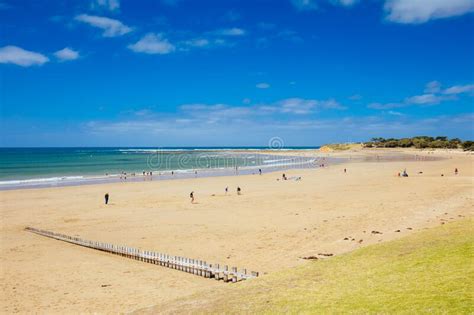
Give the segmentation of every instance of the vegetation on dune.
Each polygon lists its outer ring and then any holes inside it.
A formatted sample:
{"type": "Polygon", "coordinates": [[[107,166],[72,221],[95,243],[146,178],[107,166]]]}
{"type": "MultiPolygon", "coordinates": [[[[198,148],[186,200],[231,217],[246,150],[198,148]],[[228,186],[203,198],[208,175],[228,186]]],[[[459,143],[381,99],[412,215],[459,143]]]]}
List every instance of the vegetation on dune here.
{"type": "Polygon", "coordinates": [[[467,151],[474,151],[474,141],[463,141],[458,138],[448,139],[448,137],[442,136],[435,137],[423,136],[416,136],[418,137],[395,139],[397,138],[390,138],[386,139],[381,137],[376,138],[372,138],[371,141],[363,143],[364,147],[373,148],[371,147],[382,148],[397,148],[401,147],[403,148],[412,147],[421,149],[428,148],[435,149],[433,148],[456,149],[461,148],[467,151]]]}
{"type": "Polygon", "coordinates": [[[327,144],[321,147],[320,150],[321,151],[343,151],[353,149],[357,149],[361,147],[361,144],[355,143],[347,143],[345,144],[327,144]]]}
{"type": "MultiPolygon", "coordinates": [[[[194,296],[175,301],[169,305],[161,305],[158,310],[171,313],[185,309],[189,313],[268,313],[302,313],[307,314],[320,313],[343,314],[349,313],[364,314],[420,313],[451,314],[472,314],[474,310],[473,294],[474,290],[474,268],[473,259],[474,247],[473,220],[465,219],[413,234],[398,240],[366,247],[350,253],[329,259],[310,262],[301,267],[290,269],[253,280],[221,288],[220,291],[202,292],[194,296]]],[[[147,313],[155,309],[138,311],[147,313]]]]}

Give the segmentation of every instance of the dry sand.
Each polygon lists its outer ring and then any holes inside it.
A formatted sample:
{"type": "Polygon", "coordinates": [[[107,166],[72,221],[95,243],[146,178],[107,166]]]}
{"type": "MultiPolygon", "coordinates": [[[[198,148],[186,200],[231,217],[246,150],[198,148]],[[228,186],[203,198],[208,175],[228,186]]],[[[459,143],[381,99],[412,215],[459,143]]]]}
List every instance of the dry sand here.
{"type": "MultiPolygon", "coordinates": [[[[454,151],[438,151],[427,156],[443,156],[443,160],[436,161],[362,162],[355,160],[323,169],[286,171],[287,176],[302,176],[302,181],[277,181],[281,174],[271,174],[131,183],[123,183],[1,192],[0,309],[2,313],[89,313],[93,312],[108,313],[128,312],[220,286],[232,285],[72,245],[23,231],[26,225],[94,240],[130,246],[256,270],[263,274],[305,263],[300,257],[326,253],[339,254],[370,244],[398,238],[414,231],[472,215],[473,203],[474,156],[454,151]],[[405,167],[411,177],[401,179],[395,174],[405,167]],[[103,205],[104,192],[110,192],[111,204],[103,205]],[[190,204],[189,194],[195,192],[197,204],[190,204]],[[237,197],[235,190],[239,185],[244,194],[237,197]],[[229,196],[223,195],[226,185],[230,188],[229,196]],[[454,167],[459,168],[461,174],[454,176],[454,167]],[[371,234],[376,230],[383,234],[371,234]]],[[[361,157],[390,154],[380,150],[361,150],[345,152],[325,153],[325,156],[361,157]]],[[[408,149],[409,154],[427,154],[408,149]]],[[[309,151],[300,154],[309,155],[316,153],[309,151]]]]}

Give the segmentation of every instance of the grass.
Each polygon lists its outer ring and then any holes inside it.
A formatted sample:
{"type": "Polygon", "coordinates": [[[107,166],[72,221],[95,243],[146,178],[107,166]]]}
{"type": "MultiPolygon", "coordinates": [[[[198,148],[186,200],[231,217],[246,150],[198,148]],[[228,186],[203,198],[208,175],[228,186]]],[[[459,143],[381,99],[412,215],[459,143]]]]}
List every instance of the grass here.
{"type": "Polygon", "coordinates": [[[349,143],[345,144],[329,144],[322,146],[320,150],[324,152],[325,151],[343,151],[353,149],[358,149],[362,147],[362,145],[357,143],[349,143]]]}
{"type": "Polygon", "coordinates": [[[350,253],[329,259],[309,262],[303,266],[237,284],[226,286],[219,292],[203,292],[194,296],[161,306],[153,311],[197,313],[299,313],[344,313],[411,314],[415,313],[474,314],[473,296],[474,288],[474,262],[473,258],[474,246],[473,220],[466,219],[416,233],[398,240],[366,247],[350,253]]]}

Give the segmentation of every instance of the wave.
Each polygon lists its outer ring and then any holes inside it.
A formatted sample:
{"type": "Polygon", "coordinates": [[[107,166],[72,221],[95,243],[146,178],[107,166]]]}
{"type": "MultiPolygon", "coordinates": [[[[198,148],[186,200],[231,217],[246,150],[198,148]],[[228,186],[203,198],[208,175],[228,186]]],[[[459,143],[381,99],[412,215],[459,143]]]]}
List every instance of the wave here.
{"type": "Polygon", "coordinates": [[[24,185],[33,184],[48,183],[66,181],[70,180],[72,181],[81,180],[85,178],[84,176],[65,176],[63,177],[59,177],[37,178],[28,179],[16,180],[10,180],[0,181],[0,185],[24,185]]]}

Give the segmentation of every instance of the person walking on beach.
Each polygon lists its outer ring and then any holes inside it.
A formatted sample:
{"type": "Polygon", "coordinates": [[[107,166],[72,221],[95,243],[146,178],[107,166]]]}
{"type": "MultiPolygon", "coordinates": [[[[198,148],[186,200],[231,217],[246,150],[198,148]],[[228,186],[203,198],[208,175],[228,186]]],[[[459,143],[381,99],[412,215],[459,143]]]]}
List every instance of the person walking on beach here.
{"type": "Polygon", "coordinates": [[[240,195],[241,195],[241,188],[239,187],[237,187],[237,194],[240,195]]]}
{"type": "Polygon", "coordinates": [[[191,192],[190,195],[191,203],[194,203],[194,192],[191,192]]]}
{"type": "Polygon", "coordinates": [[[263,170],[259,169],[259,175],[262,175],[262,171],[263,170]]]}
{"type": "Polygon", "coordinates": [[[226,196],[228,193],[228,186],[226,186],[225,191],[226,196]]]}
{"type": "Polygon", "coordinates": [[[455,175],[458,175],[458,168],[455,168],[455,172],[454,170],[455,175]]]}
{"type": "Polygon", "coordinates": [[[344,173],[348,172],[347,171],[345,167],[344,169],[344,173]]]}
{"type": "Polygon", "coordinates": [[[106,206],[107,205],[109,200],[109,195],[107,192],[104,197],[105,201],[106,206]]]}

